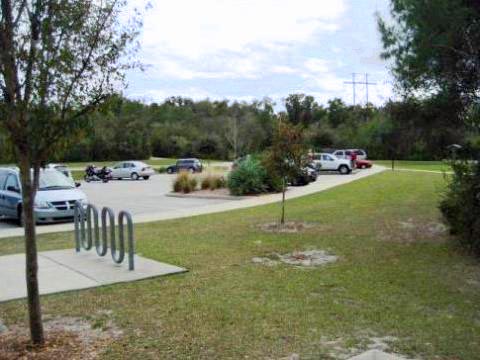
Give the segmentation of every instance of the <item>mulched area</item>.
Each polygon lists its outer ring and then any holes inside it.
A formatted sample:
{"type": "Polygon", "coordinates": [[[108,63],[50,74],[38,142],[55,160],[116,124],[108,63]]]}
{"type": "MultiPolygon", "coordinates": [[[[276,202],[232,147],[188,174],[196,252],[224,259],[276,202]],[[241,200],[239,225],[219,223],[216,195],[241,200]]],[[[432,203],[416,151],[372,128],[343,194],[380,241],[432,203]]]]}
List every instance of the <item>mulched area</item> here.
{"type": "Polygon", "coordinates": [[[113,341],[121,336],[121,331],[112,326],[108,326],[103,329],[94,329],[87,321],[77,318],[66,317],[64,318],[56,318],[50,321],[44,322],[45,336],[45,345],[40,347],[33,346],[30,340],[28,327],[14,325],[9,327],[8,330],[0,334],[0,359],[5,360],[28,360],[32,359],[37,360],[50,360],[54,359],[73,360],[88,360],[97,359],[99,356],[113,341]]]}

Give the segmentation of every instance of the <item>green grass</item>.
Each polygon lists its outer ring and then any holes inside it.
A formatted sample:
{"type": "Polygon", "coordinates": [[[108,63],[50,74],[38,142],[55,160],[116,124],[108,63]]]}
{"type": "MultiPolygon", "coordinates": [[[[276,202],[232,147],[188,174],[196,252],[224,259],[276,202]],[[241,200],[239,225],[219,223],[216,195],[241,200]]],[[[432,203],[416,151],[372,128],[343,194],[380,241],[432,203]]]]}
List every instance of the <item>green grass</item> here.
{"type": "MultiPolygon", "coordinates": [[[[399,160],[395,160],[395,168],[399,169],[418,170],[438,171],[440,172],[447,171],[451,171],[451,167],[444,162],[440,161],[415,161],[399,160]]],[[[373,162],[376,164],[391,168],[391,160],[374,160],[373,162]]]]}
{"type": "MultiPolygon", "coordinates": [[[[286,208],[287,219],[314,222],[317,226],[296,234],[274,234],[262,232],[257,225],[278,220],[280,209],[278,204],[197,217],[138,225],[135,229],[138,253],[153,259],[186,267],[189,273],[42,297],[43,311],[49,316],[83,316],[94,324],[107,315],[101,310],[112,310],[111,320],[124,331],[124,336],[109,346],[101,356],[110,359],[124,358],[133,359],[241,359],[277,359],[296,352],[304,359],[335,359],[328,354],[342,349],[365,348],[373,337],[395,336],[390,350],[424,359],[480,359],[480,268],[477,262],[455,249],[444,235],[434,235],[425,224],[437,224],[440,220],[437,204],[444,185],[443,175],[426,173],[386,172],[317,194],[288,201],[286,208]],[[268,267],[252,263],[250,258],[311,248],[325,249],[339,256],[339,261],[324,267],[306,270],[284,265],[268,267]],[[409,222],[416,226],[406,228],[401,222],[409,222]]],[[[25,300],[0,304],[0,316],[8,325],[26,322],[25,300]]],[[[38,245],[41,250],[73,247],[72,233],[40,235],[38,245]]],[[[12,254],[22,248],[22,238],[0,239],[0,254],[12,254]]]]}

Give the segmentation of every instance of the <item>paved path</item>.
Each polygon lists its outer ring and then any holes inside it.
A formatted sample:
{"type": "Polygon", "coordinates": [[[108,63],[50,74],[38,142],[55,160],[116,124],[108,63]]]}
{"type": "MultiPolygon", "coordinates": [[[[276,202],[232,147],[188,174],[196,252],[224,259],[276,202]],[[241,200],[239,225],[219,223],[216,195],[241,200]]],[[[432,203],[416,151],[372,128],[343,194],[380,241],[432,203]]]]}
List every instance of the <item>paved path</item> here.
{"type": "MultiPolygon", "coordinates": [[[[198,215],[215,213],[269,204],[281,201],[281,194],[272,194],[253,197],[243,200],[222,200],[171,198],[181,202],[185,206],[179,206],[160,211],[152,204],[156,201],[167,201],[168,197],[163,194],[161,199],[154,199],[151,206],[147,206],[147,212],[133,212],[133,218],[135,223],[142,223],[188,217],[198,215]],[[199,202],[195,206],[195,201],[199,202]]],[[[386,170],[384,167],[374,165],[371,169],[359,170],[354,173],[349,175],[323,174],[319,175],[317,181],[306,186],[298,187],[291,187],[287,192],[287,200],[319,192],[341,185],[349,183],[386,170]]],[[[42,226],[37,226],[37,234],[60,232],[73,230],[73,224],[69,223],[67,224],[62,224],[42,226]]],[[[0,238],[3,238],[23,235],[23,228],[14,228],[2,229],[0,233],[0,238]]],[[[135,203],[125,199],[125,198],[115,199],[115,204],[124,206],[121,208],[129,210],[130,205],[135,209],[135,203]]],[[[124,196],[136,196],[135,188],[146,190],[141,184],[146,182],[130,182],[132,188],[124,196]]],[[[105,205],[110,206],[106,201],[102,203],[102,199],[96,199],[95,204],[101,206],[105,205]]],[[[96,183],[94,186],[99,185],[98,189],[102,192],[101,186],[105,184],[96,183]]],[[[149,197],[156,197],[153,192],[149,197]]],[[[117,186],[121,186],[117,183],[111,182],[117,186]]],[[[143,205],[139,208],[145,208],[143,205]]]]}
{"type": "MultiPolygon", "coordinates": [[[[104,257],[99,257],[94,249],[77,253],[73,249],[38,252],[39,270],[39,286],[41,295],[96,287],[116,283],[133,281],[170,274],[181,273],[187,269],[159,262],[135,255],[135,268],[132,272],[128,270],[127,261],[120,265],[114,264],[109,253],[104,257]]],[[[25,266],[25,254],[14,254],[16,255],[0,256],[0,273],[2,277],[2,283],[0,287],[0,302],[18,299],[26,297],[25,266]]]]}

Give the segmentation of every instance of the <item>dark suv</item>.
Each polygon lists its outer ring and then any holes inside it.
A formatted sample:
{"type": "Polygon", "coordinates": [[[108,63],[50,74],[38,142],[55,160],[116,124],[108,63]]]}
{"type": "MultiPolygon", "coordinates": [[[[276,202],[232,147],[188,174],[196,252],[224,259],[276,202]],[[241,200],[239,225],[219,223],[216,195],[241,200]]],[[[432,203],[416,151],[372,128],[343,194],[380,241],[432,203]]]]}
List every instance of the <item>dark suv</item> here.
{"type": "Polygon", "coordinates": [[[200,160],[195,158],[191,158],[187,159],[181,159],[177,160],[176,164],[168,166],[166,171],[170,174],[182,171],[187,171],[192,173],[197,172],[202,172],[203,168],[203,166],[200,160]]]}

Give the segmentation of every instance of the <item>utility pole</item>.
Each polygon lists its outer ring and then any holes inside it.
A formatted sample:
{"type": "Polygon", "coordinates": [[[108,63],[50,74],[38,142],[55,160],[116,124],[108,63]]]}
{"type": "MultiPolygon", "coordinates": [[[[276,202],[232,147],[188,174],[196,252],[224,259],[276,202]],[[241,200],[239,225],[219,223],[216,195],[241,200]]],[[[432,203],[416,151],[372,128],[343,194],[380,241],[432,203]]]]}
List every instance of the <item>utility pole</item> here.
{"type": "Polygon", "coordinates": [[[369,94],[368,89],[369,85],[376,85],[376,83],[368,81],[368,73],[365,73],[365,80],[364,82],[360,81],[356,81],[355,77],[356,73],[352,73],[352,81],[350,82],[343,82],[346,84],[352,85],[353,91],[353,104],[355,107],[356,103],[356,85],[365,85],[366,93],[366,104],[368,104],[368,98],[369,94]]]}
{"type": "Polygon", "coordinates": [[[353,105],[355,106],[356,101],[354,100],[356,100],[355,95],[355,85],[360,83],[356,82],[355,75],[357,74],[353,73],[352,74],[352,81],[350,82],[345,82],[343,83],[348,84],[350,85],[351,83],[353,90],[353,105]]]}

